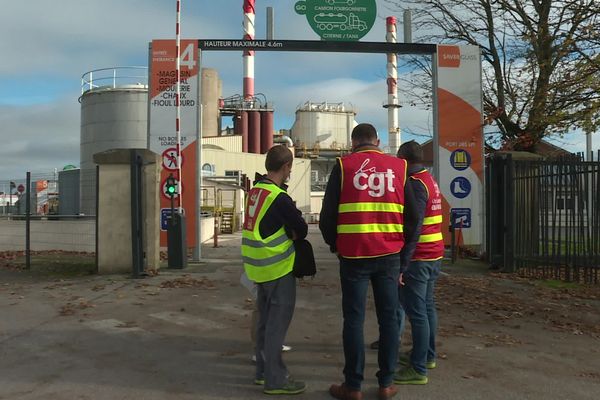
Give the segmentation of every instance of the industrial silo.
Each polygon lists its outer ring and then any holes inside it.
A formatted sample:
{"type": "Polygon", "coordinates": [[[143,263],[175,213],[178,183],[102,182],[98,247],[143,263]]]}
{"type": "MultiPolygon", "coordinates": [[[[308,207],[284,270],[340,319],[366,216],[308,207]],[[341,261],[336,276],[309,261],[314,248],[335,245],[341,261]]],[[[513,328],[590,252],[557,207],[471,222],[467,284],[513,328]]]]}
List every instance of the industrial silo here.
{"type": "Polygon", "coordinates": [[[84,214],[94,214],[96,205],[96,167],[93,161],[93,154],[112,149],[135,148],[147,148],[147,122],[148,100],[147,69],[143,67],[118,67],[87,72],[82,78],[82,94],[79,100],[81,104],[80,153],[80,166],[81,170],[80,181],[81,205],[80,212],[84,214]]]}
{"type": "Polygon", "coordinates": [[[202,81],[201,88],[202,92],[201,95],[203,108],[202,113],[203,122],[202,127],[202,133],[203,137],[216,137],[220,134],[219,125],[219,105],[217,99],[221,98],[222,83],[221,82],[217,70],[210,68],[202,68],[202,73],[201,77],[202,81]]]}
{"type": "Polygon", "coordinates": [[[306,151],[316,150],[321,152],[345,150],[350,147],[350,137],[352,130],[356,124],[354,118],[356,114],[355,110],[351,107],[347,107],[342,103],[333,103],[325,102],[319,103],[307,102],[296,109],[296,118],[292,130],[292,138],[298,149],[306,149],[306,151]]]}

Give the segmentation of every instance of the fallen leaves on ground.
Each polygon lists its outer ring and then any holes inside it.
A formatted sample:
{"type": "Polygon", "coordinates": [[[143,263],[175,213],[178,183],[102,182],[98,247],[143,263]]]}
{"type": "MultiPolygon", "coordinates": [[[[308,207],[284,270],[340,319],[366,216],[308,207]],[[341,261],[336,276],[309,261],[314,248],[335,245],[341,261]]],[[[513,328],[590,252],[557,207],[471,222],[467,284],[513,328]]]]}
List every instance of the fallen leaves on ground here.
{"type": "Polygon", "coordinates": [[[61,307],[58,313],[62,316],[74,315],[77,311],[95,307],[95,305],[85,299],[81,298],[76,302],[69,302],[61,307]]]}
{"type": "Polygon", "coordinates": [[[183,277],[165,281],[160,284],[160,288],[198,288],[211,290],[216,289],[215,283],[204,276],[199,279],[194,278],[189,275],[182,276],[183,277]]]}
{"type": "MultiPolygon", "coordinates": [[[[600,292],[599,287],[555,288],[542,287],[518,277],[512,282],[507,282],[511,276],[491,273],[480,277],[452,275],[440,278],[436,287],[436,301],[441,314],[455,312],[465,315],[465,322],[488,324],[492,321],[506,327],[520,329],[522,324],[515,322],[521,320],[542,323],[548,330],[579,335],[586,334],[600,338],[600,310],[595,302],[600,292]],[[515,285],[512,289],[506,285],[515,285]]],[[[474,336],[461,325],[440,327],[439,336],[450,336],[469,337],[474,336]]],[[[509,337],[492,338],[491,343],[509,345],[522,344],[519,340],[509,337]]]]}

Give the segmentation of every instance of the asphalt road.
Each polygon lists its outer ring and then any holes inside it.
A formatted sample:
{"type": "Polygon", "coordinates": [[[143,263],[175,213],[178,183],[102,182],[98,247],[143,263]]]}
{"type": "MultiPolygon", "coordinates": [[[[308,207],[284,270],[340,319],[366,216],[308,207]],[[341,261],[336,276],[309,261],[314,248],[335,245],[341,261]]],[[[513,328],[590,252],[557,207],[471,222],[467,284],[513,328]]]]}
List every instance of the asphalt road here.
{"type": "MultiPolygon", "coordinates": [[[[252,382],[254,377],[249,331],[251,306],[248,292],[238,283],[242,265],[239,256],[240,234],[221,237],[219,248],[203,247],[203,263],[181,270],[162,270],[158,276],[139,280],[117,275],[59,279],[49,276],[32,276],[13,271],[0,273],[0,399],[208,399],[256,399],[268,397],[252,382]]],[[[431,371],[429,385],[401,387],[398,399],[600,399],[600,297],[573,298],[540,291],[538,286],[489,274],[482,265],[464,260],[457,265],[445,267],[446,275],[441,279],[437,302],[440,309],[439,360],[437,369],[431,371]]],[[[342,380],[343,354],[341,343],[341,305],[337,261],[327,250],[315,227],[311,226],[309,237],[314,244],[319,271],[315,279],[300,282],[295,316],[286,341],[294,349],[285,355],[285,361],[295,378],[308,382],[307,392],[294,397],[301,399],[329,399],[327,387],[342,380]]],[[[368,350],[364,385],[365,399],[376,398],[376,352],[368,350]]],[[[364,334],[367,343],[376,338],[377,327],[371,298],[364,334]]],[[[411,341],[407,332],[403,340],[405,350],[411,341]]]]}

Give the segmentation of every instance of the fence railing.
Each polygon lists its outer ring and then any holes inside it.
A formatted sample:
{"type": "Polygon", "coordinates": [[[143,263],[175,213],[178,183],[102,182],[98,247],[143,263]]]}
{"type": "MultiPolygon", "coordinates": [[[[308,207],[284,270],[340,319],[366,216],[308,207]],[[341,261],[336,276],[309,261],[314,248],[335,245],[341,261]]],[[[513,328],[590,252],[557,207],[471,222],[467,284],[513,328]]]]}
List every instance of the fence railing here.
{"type": "Polygon", "coordinates": [[[81,80],[81,94],[94,89],[103,88],[113,89],[126,86],[147,88],[148,82],[148,68],[139,66],[122,66],[118,67],[106,68],[89,71],[83,74],[81,80]]]}
{"type": "MultiPolygon", "coordinates": [[[[81,182],[79,169],[65,171],[45,173],[29,173],[22,179],[10,180],[8,198],[9,204],[0,204],[0,268],[5,267],[24,269],[39,268],[45,270],[56,270],[87,273],[95,272],[97,263],[96,256],[97,245],[96,240],[97,220],[96,215],[83,215],[79,213],[80,188],[86,187],[86,182],[81,182]]],[[[4,187],[4,181],[0,181],[0,187],[4,187]]]]}
{"type": "Polygon", "coordinates": [[[599,283],[600,277],[600,161],[584,161],[582,157],[576,156],[552,160],[533,159],[525,160],[514,159],[511,154],[491,158],[488,164],[488,245],[491,262],[502,266],[505,270],[518,271],[528,276],[586,283],[599,283]]]}

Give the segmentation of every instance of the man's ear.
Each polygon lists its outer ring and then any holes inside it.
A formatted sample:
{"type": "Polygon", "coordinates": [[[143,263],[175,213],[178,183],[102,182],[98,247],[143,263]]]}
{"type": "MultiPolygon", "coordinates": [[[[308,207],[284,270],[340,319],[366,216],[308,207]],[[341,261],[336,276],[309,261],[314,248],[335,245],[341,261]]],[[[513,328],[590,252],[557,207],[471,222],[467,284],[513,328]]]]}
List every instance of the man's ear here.
{"type": "Polygon", "coordinates": [[[380,143],[380,139],[378,138],[376,142],[376,146],[379,147],[380,143]]]}

